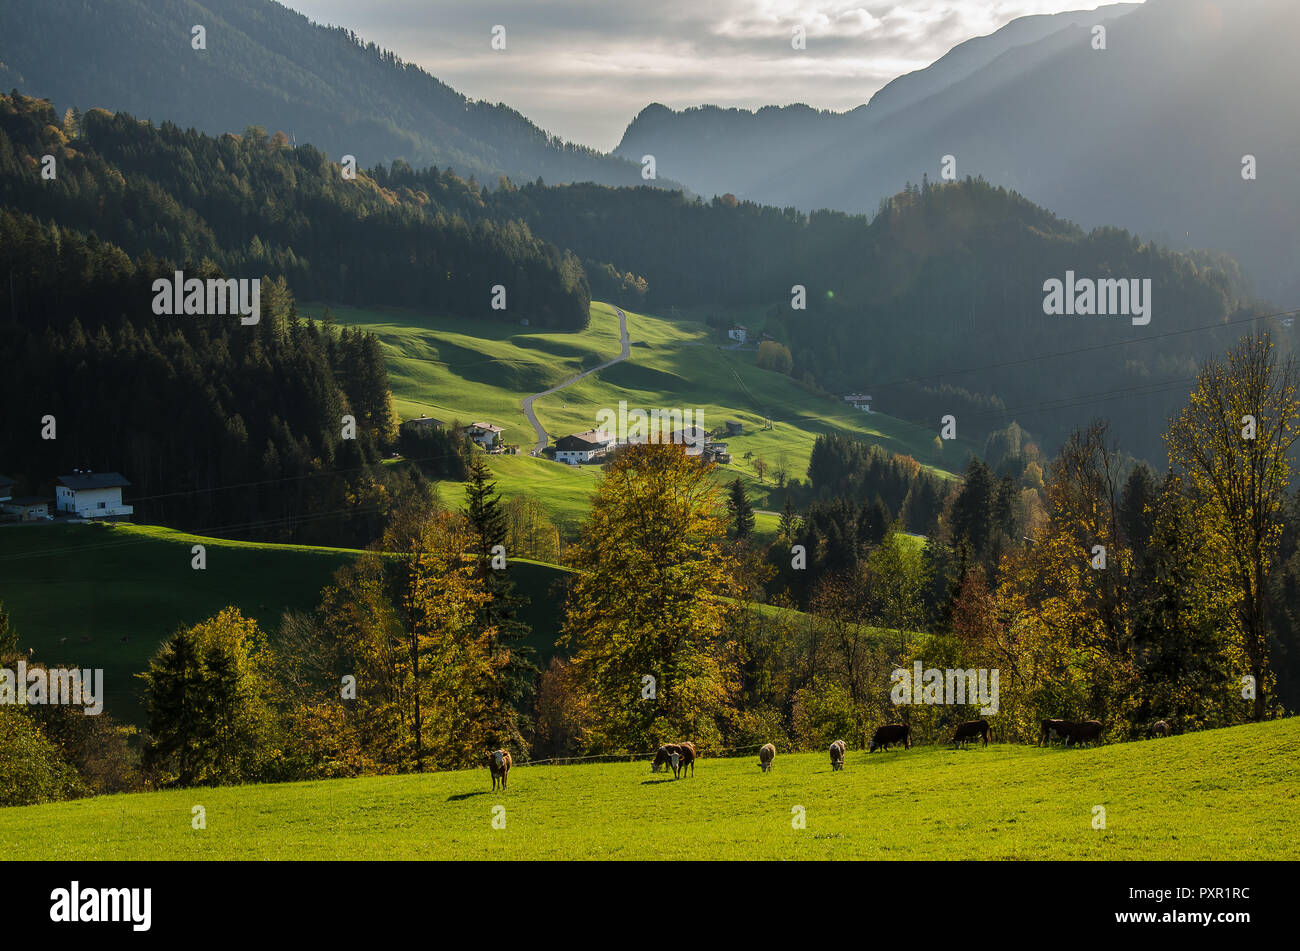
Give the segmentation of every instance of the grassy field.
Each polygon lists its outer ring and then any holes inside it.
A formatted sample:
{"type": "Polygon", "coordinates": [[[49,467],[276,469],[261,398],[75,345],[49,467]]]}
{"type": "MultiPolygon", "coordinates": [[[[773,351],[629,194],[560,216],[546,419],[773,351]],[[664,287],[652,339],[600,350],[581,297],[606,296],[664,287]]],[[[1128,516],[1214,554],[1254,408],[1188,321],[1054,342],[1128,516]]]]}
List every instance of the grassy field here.
{"type": "MultiPolygon", "coordinates": [[[[338,568],[356,558],[357,552],[346,549],[252,543],[194,536],[159,527],[101,523],[80,525],[44,525],[0,529],[0,595],[20,636],[20,648],[34,647],[36,659],[48,666],[74,666],[105,669],[107,711],[117,719],[138,724],[143,721],[134,674],[143,671],[160,643],[179,627],[193,625],[232,604],[256,619],[265,631],[274,631],[284,610],[311,610],[338,568]],[[206,545],[207,568],[202,571],[191,568],[191,545],[206,545]]],[[[547,662],[553,650],[560,614],[552,586],[564,569],[516,559],[511,565],[518,592],[532,602],[521,616],[534,627],[530,642],[547,662]]]]}
{"type": "MultiPolygon", "coordinates": [[[[631,408],[699,410],[708,429],[720,428],[727,419],[742,422],[742,434],[726,438],[734,462],[718,469],[719,481],[743,480],[757,509],[779,510],[784,501],[771,473],[759,481],[751,460],[762,457],[772,469],[782,463],[791,477],[805,479],[811,449],[819,433],[842,432],[908,455],[940,471],[959,465],[970,446],[960,441],[948,444],[942,457],[934,452],[934,431],[880,413],[866,414],[804,388],[787,376],[758,368],[753,351],[720,349],[704,323],[627,312],[632,357],[536,403],[536,413],[552,438],[594,427],[599,409],[616,410],[621,399],[631,408]]],[[[618,320],[611,306],[594,303],[589,330],[579,333],[538,333],[516,324],[497,325],[436,317],[407,310],[334,307],[338,321],[377,333],[386,351],[396,404],[403,419],[426,414],[449,422],[487,420],[505,427],[504,439],[528,449],[535,438],[519,405],[522,400],[618,354],[618,320]]],[[[525,455],[491,457],[504,495],[527,492],[538,498],[570,537],[583,519],[597,474],[593,467],[570,467],[525,455]]],[[[760,532],[775,532],[774,517],[759,524],[760,532]]],[[[448,483],[443,492],[459,497],[460,485],[448,483]]],[[[307,305],[304,311],[318,316],[321,305],[307,305]]]]}
{"type": "Polygon", "coordinates": [[[884,754],[850,751],[844,772],[832,773],[826,753],[778,756],[772,773],[760,773],[755,757],[701,760],[693,779],[652,776],[645,762],[573,766],[517,766],[510,774],[510,791],[493,793],[487,770],[127,795],[0,810],[0,854],[12,859],[498,859],[1300,859],[1299,719],[1292,719],[1151,741],[1075,750],[996,745],[983,749],[920,748],[884,754]],[[206,809],[206,830],[190,827],[195,805],[206,809]],[[504,807],[505,829],[492,828],[495,807],[504,807]],[[1105,829],[1093,828],[1096,806],[1105,808],[1105,829]],[[804,810],[806,828],[791,825],[797,806],[804,810]]]}

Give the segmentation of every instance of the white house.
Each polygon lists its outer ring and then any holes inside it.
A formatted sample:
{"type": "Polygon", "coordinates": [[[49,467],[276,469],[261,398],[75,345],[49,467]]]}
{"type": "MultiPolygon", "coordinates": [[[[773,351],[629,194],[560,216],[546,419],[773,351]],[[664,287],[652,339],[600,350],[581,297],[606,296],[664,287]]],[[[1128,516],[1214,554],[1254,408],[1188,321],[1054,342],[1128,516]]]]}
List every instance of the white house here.
{"type": "Polygon", "coordinates": [[[844,401],[858,409],[868,413],[872,412],[870,405],[872,396],[861,393],[853,393],[843,396],[844,401]]]}
{"type": "Polygon", "coordinates": [[[504,428],[487,422],[475,422],[466,427],[465,434],[474,442],[486,450],[492,450],[499,442],[500,434],[504,432],[504,428]]]}
{"type": "Polygon", "coordinates": [[[616,441],[613,435],[605,431],[593,429],[582,433],[573,434],[560,438],[556,443],[555,460],[571,465],[576,465],[593,461],[607,454],[616,441]]]}
{"type": "Polygon", "coordinates": [[[122,488],[130,486],[130,482],[117,472],[95,473],[83,470],[74,470],[73,474],[60,476],[56,482],[56,511],[72,514],[85,518],[112,518],[131,516],[134,507],[122,503],[122,488]]]}
{"type": "Polygon", "coordinates": [[[742,325],[736,324],[731,327],[728,331],[728,337],[742,344],[747,341],[748,333],[748,328],[742,325]]]}
{"type": "Polygon", "coordinates": [[[0,503],[9,500],[12,496],[12,489],[15,484],[15,480],[6,476],[0,475],[0,503]]]}

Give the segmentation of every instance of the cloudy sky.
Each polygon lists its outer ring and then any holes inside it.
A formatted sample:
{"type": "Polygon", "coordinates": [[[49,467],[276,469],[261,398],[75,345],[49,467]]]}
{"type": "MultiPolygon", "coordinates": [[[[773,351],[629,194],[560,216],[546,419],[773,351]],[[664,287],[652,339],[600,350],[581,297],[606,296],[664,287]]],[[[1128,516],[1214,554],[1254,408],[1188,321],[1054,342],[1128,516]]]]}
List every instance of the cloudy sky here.
{"type": "Polygon", "coordinates": [[[280,0],[318,22],[342,25],[411,61],[471,98],[505,102],[554,134],[604,150],[615,148],[627,124],[646,105],[655,101],[676,108],[705,103],[750,108],[799,102],[839,111],[859,106],[891,78],[928,65],[961,41],[990,33],[1021,15],[1096,8],[1097,0],[696,0],[280,0]],[[506,52],[491,50],[491,29],[498,23],[506,28],[506,52]],[[806,27],[807,51],[792,50],[791,37],[796,24],[806,27]]]}

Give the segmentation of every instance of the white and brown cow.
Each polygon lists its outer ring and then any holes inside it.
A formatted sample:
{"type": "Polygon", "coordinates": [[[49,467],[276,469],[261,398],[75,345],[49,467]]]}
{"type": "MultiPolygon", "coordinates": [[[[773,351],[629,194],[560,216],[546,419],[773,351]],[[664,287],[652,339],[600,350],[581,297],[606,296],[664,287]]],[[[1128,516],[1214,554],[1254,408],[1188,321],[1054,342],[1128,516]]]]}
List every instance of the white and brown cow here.
{"type": "Polygon", "coordinates": [[[506,787],[508,775],[512,762],[511,754],[502,748],[487,754],[488,763],[493,782],[493,790],[497,790],[498,780],[503,791],[506,787]]]}
{"type": "Polygon", "coordinates": [[[829,749],[832,768],[834,772],[843,768],[845,755],[847,747],[845,741],[841,739],[835,741],[831,744],[829,749]]]}
{"type": "Polygon", "coordinates": [[[776,747],[771,743],[767,743],[760,748],[759,753],[759,758],[761,769],[765,772],[769,771],[772,767],[776,753],[776,747]]]}

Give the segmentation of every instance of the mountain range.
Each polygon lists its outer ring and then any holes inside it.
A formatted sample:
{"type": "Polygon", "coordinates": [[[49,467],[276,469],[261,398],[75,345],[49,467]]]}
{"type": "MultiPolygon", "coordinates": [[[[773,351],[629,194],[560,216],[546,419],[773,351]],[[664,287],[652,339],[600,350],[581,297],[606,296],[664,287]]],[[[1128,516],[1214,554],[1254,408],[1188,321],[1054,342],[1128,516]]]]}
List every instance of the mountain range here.
{"type": "Polygon", "coordinates": [[[547,182],[590,181],[613,185],[643,184],[639,165],[552,136],[506,105],[472,100],[420,69],[343,28],[317,25],[301,14],[268,0],[44,0],[37,4],[0,0],[0,88],[51,100],[59,109],[99,107],[214,134],[241,132],[249,125],[286,133],[293,142],[310,142],[336,160],[351,153],[364,168],[401,159],[416,167],[435,165],[494,187],[502,174],[517,182],[543,177],[547,182]],[[192,29],[203,25],[205,49],[193,49],[192,29]]]}
{"type": "Polygon", "coordinates": [[[1300,34],[1300,4],[1283,0],[1149,0],[1143,4],[1118,4],[1087,11],[1018,19],[992,35],[965,42],[926,69],[898,78],[857,109],[837,115],[799,106],[748,111],[705,107],[674,111],[652,104],[633,120],[615,153],[633,160],[654,153],[659,171],[706,196],[724,192],[774,206],[873,213],[882,199],[925,177],[940,179],[945,156],[952,156],[955,177],[982,176],[1086,227],[1121,226],[1169,247],[1214,249],[1237,257],[1259,293],[1288,308],[1300,300],[1300,273],[1293,264],[1300,242],[1300,123],[1296,122],[1294,91],[1300,84],[1300,58],[1294,53],[1294,37],[1300,34]],[[1242,177],[1247,155],[1257,162],[1257,179],[1242,177]],[[1097,26],[1104,27],[1104,49],[1099,49],[1097,26]]]}

